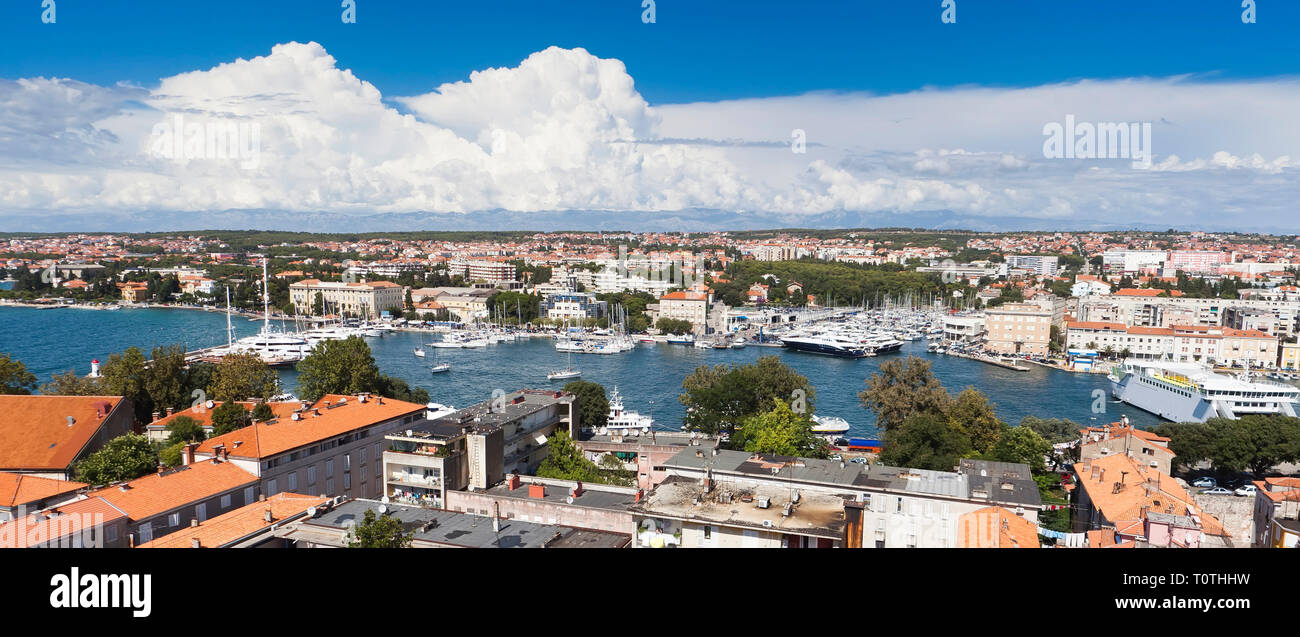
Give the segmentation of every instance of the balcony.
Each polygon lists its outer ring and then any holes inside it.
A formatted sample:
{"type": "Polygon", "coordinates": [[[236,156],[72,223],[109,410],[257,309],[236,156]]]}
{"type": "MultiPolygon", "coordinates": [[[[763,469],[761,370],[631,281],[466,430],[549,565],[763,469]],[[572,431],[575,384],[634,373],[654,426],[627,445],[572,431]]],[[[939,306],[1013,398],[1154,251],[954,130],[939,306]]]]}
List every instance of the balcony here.
{"type": "Polygon", "coordinates": [[[390,473],[386,481],[390,484],[395,484],[404,486],[431,489],[442,489],[442,480],[436,476],[426,476],[400,471],[395,471],[390,473]]]}

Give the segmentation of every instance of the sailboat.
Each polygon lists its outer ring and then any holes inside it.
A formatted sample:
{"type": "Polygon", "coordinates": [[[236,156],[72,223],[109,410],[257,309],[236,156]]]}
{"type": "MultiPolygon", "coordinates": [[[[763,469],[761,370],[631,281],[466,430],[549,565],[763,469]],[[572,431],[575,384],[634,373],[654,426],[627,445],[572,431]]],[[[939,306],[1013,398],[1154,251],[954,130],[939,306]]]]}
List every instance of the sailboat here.
{"type": "Polygon", "coordinates": [[[568,366],[563,370],[554,370],[547,374],[548,380],[562,380],[581,377],[581,371],[572,367],[572,351],[568,352],[568,366]]]}
{"type": "Polygon", "coordinates": [[[446,362],[437,362],[437,352],[435,349],[435,363],[431,369],[431,373],[435,373],[434,374],[446,372],[450,370],[450,363],[446,362]]]}
{"type": "Polygon", "coordinates": [[[425,357],[425,352],[422,347],[418,347],[414,349],[414,356],[419,357],[425,357]]]}

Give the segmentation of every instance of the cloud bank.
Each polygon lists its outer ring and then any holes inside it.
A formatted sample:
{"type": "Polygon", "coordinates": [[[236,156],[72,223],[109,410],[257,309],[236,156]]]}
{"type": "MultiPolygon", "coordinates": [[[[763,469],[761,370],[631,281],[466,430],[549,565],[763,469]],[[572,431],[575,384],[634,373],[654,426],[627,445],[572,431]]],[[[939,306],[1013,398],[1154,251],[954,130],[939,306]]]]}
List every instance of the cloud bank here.
{"type": "Polygon", "coordinates": [[[164,78],[155,87],[97,86],[59,77],[0,80],[0,229],[8,215],[183,212],[200,213],[242,209],[349,214],[598,211],[604,214],[713,210],[814,220],[846,212],[890,214],[905,226],[910,212],[946,210],[969,216],[1038,218],[1067,225],[1078,220],[1193,226],[1203,218],[1295,229],[1293,202],[1300,199],[1300,129],[1292,122],[1300,84],[1292,78],[1220,83],[1192,77],[1075,82],[1027,88],[967,87],[892,95],[820,94],[651,107],[620,60],[597,58],[582,49],[546,48],[511,68],[488,68],[420,95],[390,97],[344,68],[317,43],[278,44],[267,55],[164,78]],[[1042,153],[1044,126],[1070,116],[1081,122],[1151,122],[1154,163],[1144,171],[1121,159],[1046,159],[1042,153]],[[795,130],[803,132],[803,153],[791,151],[795,130]],[[161,129],[186,142],[159,145],[161,129]],[[252,163],[225,154],[256,154],[252,163]],[[237,128],[227,148],[213,149],[237,128]]]}

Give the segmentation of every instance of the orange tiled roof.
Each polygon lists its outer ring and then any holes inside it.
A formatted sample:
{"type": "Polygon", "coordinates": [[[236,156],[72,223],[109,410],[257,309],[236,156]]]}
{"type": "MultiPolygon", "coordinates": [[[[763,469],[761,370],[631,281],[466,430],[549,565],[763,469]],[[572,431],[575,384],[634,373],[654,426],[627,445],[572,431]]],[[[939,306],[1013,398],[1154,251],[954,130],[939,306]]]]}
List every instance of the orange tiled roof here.
{"type": "Polygon", "coordinates": [[[1087,492],[1089,498],[1107,520],[1115,524],[1117,530],[1141,522],[1149,511],[1201,517],[1203,532],[1217,536],[1225,534],[1221,524],[1214,517],[1199,510],[1193,498],[1169,475],[1140,465],[1124,454],[1114,454],[1107,457],[1076,463],[1074,467],[1078,484],[1087,492]],[[1122,487],[1116,490],[1116,483],[1122,483],[1122,487]]]}
{"type": "Polygon", "coordinates": [[[106,419],[122,402],[122,397],[110,396],[0,395],[0,442],[0,469],[53,470],[65,470],[100,429],[106,419]],[[73,426],[68,426],[68,416],[73,418],[73,426]]]}
{"type": "Polygon", "coordinates": [[[214,460],[198,462],[161,473],[153,473],[127,482],[123,485],[105,487],[89,494],[103,499],[126,514],[131,520],[138,521],[232,490],[257,484],[258,478],[232,463],[214,460]]]}
{"type": "Polygon", "coordinates": [[[188,527],[143,544],[136,548],[191,548],[195,539],[199,540],[200,547],[207,548],[220,547],[279,522],[305,512],[310,508],[330,501],[328,497],[302,495],[288,492],[274,495],[263,501],[255,502],[202,522],[195,527],[188,527]],[[271,513],[271,521],[267,521],[265,516],[268,509],[271,513]]]}
{"type": "Polygon", "coordinates": [[[197,453],[212,455],[217,445],[223,445],[230,456],[244,458],[264,458],[374,424],[424,410],[426,406],[393,399],[372,397],[362,403],[358,397],[329,394],[312,405],[313,409],[302,412],[301,420],[295,421],[289,418],[258,423],[205,440],[197,449],[197,453]],[[326,401],[334,407],[325,407],[326,401]],[[346,404],[339,404],[346,398],[346,404]]]}
{"type": "Polygon", "coordinates": [[[20,505],[33,502],[57,495],[74,492],[90,485],[73,481],[59,480],[24,474],[5,472],[0,472],[0,506],[14,507],[20,505]]]}
{"type": "Polygon", "coordinates": [[[1083,329],[1104,330],[1123,331],[1126,329],[1124,323],[1092,321],[1076,321],[1066,323],[1067,329],[1083,329]]]}
{"type": "Polygon", "coordinates": [[[124,513],[100,497],[87,497],[0,524],[0,548],[24,548],[38,546],[56,538],[80,534],[98,523],[107,524],[125,517],[124,513]],[[98,519],[94,516],[103,516],[98,519]]]}
{"type": "Polygon", "coordinates": [[[1002,507],[990,506],[961,515],[958,521],[959,528],[957,544],[959,548],[1040,548],[1036,524],[1002,507]]]}

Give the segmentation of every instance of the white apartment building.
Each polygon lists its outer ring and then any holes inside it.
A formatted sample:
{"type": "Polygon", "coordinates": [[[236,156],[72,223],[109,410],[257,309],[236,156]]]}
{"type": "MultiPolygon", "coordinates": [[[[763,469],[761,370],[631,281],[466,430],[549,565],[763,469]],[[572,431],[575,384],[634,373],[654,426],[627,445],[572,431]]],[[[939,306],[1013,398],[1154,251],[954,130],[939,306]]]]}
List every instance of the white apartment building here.
{"type": "Polygon", "coordinates": [[[1129,250],[1117,249],[1105,251],[1102,256],[1103,260],[1103,271],[1110,273],[1135,273],[1150,269],[1158,269],[1162,267],[1167,257],[1167,252],[1160,250],[1129,250]]]}
{"type": "Polygon", "coordinates": [[[710,293],[698,291],[678,291],[666,294],[659,299],[656,321],[660,318],[666,318],[684,320],[690,322],[696,333],[704,333],[708,326],[707,322],[710,293]]]}
{"type": "Polygon", "coordinates": [[[461,276],[468,282],[479,281],[493,282],[517,281],[516,266],[512,263],[488,260],[471,260],[458,258],[449,262],[448,271],[453,276],[461,276]]]}
{"type": "Polygon", "coordinates": [[[1023,255],[1009,255],[1005,258],[1008,268],[1028,269],[1038,275],[1047,276],[1056,276],[1059,266],[1059,258],[1055,256],[1023,255]]]}
{"type": "Polygon", "coordinates": [[[311,311],[319,294],[324,304],[323,311],[328,314],[341,312],[359,317],[370,318],[377,318],[381,312],[395,307],[400,308],[404,306],[403,286],[388,281],[358,282],[325,282],[315,279],[306,279],[290,284],[290,300],[300,313],[307,314],[311,311]]]}

